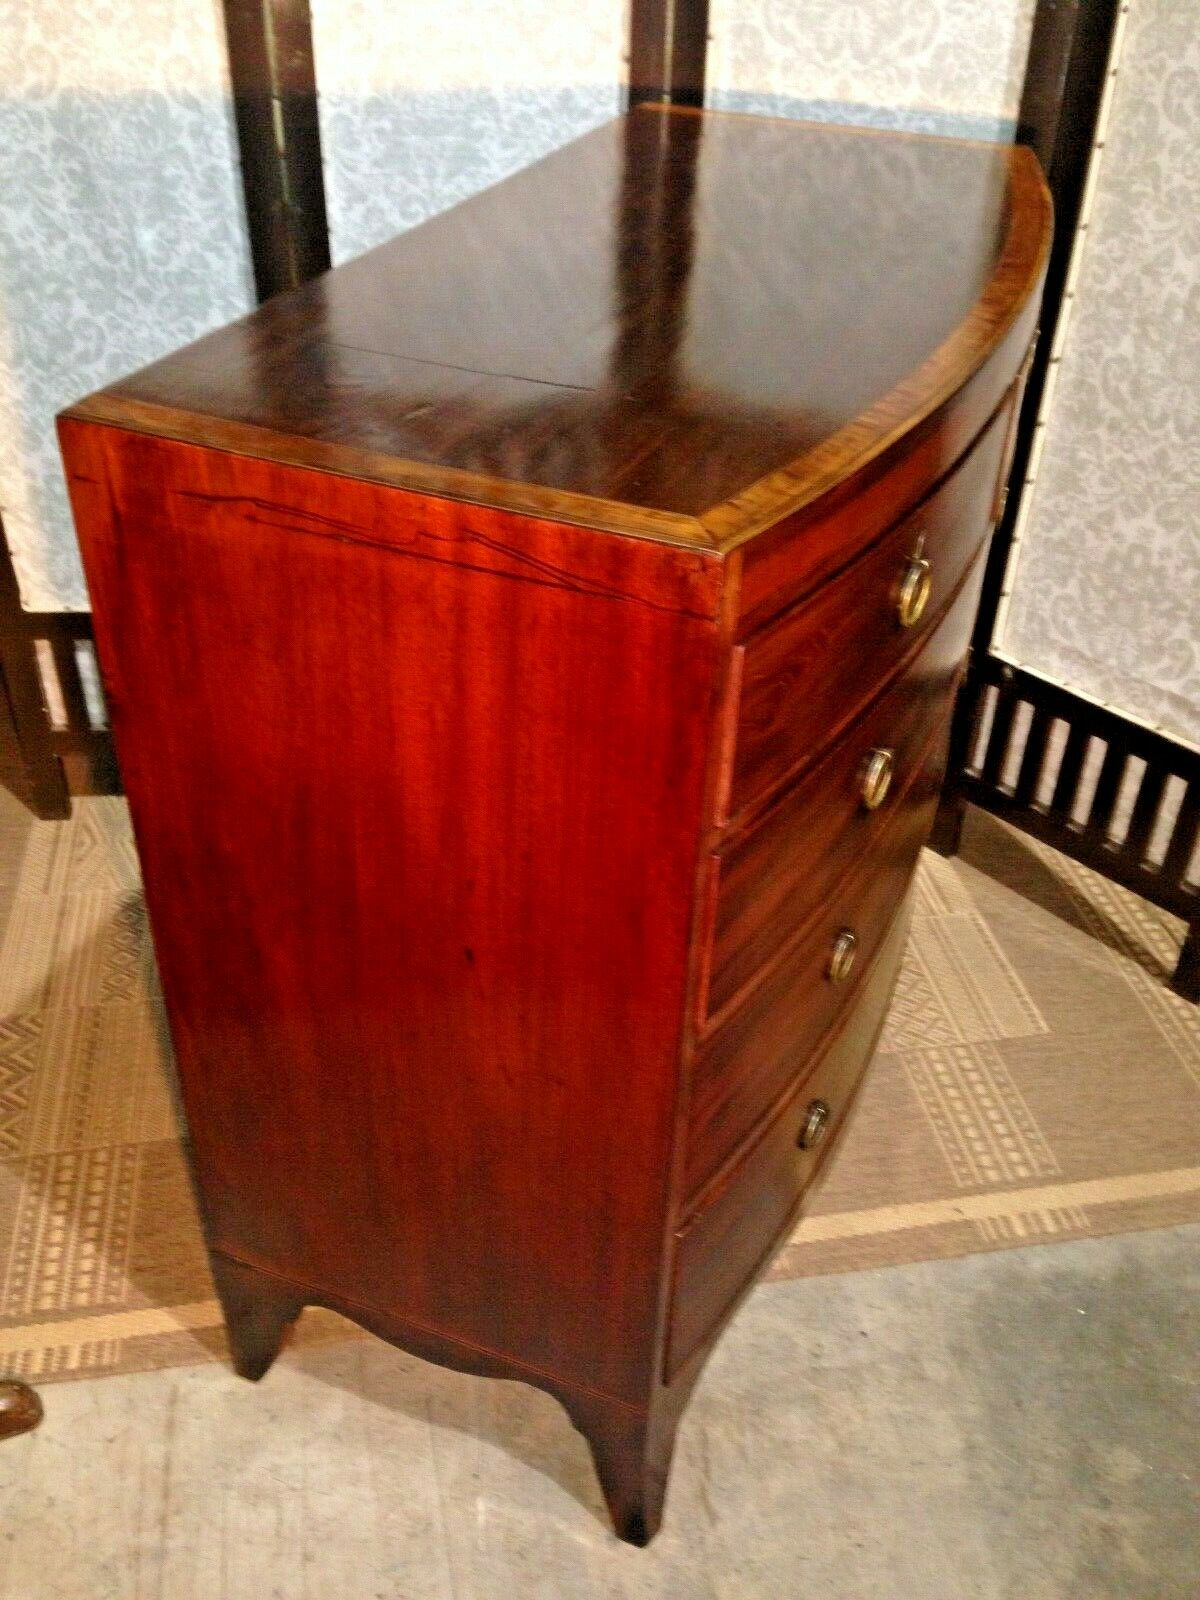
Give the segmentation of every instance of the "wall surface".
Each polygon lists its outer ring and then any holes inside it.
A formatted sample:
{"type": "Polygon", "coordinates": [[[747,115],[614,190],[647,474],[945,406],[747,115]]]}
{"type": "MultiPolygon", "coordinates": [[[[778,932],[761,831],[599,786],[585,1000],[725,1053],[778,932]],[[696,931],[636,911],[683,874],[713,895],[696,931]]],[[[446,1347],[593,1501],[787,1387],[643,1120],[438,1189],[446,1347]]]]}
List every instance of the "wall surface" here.
{"type": "Polygon", "coordinates": [[[479,191],[619,113],[627,21],[624,0],[523,0],[516,6],[493,0],[311,0],[332,253],[336,262],[345,260],[479,191]]]}
{"type": "Polygon", "coordinates": [[[1017,662],[1183,737],[1200,743],[1200,37],[1195,0],[1134,0],[1129,17],[1091,215],[1045,431],[1044,446],[1009,582],[1014,592],[999,644],[1017,662]]]}
{"type": "Polygon", "coordinates": [[[253,299],[218,0],[0,0],[0,510],[27,608],[80,609],[87,604],[55,441],[52,416],[60,407],[243,312],[253,299]]]}
{"type": "Polygon", "coordinates": [[[1035,0],[941,0],[931,5],[906,0],[712,0],[707,102],[715,108],[879,125],[988,138],[1009,138],[1015,126],[1035,0]]]}

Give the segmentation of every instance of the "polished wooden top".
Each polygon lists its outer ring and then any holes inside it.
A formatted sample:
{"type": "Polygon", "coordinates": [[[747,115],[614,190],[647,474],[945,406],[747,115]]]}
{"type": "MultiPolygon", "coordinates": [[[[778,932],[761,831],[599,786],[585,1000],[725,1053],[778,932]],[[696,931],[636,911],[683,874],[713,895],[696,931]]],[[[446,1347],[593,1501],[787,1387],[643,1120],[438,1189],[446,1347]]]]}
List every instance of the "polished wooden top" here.
{"type": "Polygon", "coordinates": [[[75,406],[68,414],[225,449],[677,543],[729,549],[852,474],[941,404],[987,359],[1038,287],[1048,246],[1051,206],[1034,156],[1020,148],[735,115],[644,108],[597,130],[493,188],[75,406]]]}

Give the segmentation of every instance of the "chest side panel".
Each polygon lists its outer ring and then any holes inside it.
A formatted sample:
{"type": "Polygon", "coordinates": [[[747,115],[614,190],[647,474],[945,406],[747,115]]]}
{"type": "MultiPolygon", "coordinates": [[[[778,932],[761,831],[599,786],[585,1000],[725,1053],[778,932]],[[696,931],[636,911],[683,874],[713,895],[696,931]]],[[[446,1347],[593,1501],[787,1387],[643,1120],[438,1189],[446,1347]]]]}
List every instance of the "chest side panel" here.
{"type": "Polygon", "coordinates": [[[719,566],[713,558],[85,425],[66,424],[65,439],[119,754],[129,794],[212,1244],[338,1295],[616,1394],[633,1393],[646,1366],[665,1218],[680,1031],[707,744],[717,672],[719,566]]]}

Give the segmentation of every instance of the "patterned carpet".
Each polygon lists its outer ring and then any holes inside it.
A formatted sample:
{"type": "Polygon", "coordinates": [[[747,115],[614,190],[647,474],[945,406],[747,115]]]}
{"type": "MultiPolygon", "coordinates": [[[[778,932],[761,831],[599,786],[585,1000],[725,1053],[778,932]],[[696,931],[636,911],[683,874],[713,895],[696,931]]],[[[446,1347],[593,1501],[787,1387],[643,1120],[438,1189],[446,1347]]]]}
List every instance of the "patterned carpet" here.
{"type": "MultiPolygon", "coordinates": [[[[972,812],[961,860],[923,859],[910,951],[883,1041],[850,1133],[813,1206],[774,1266],[774,1276],[796,1277],[1200,1220],[1200,1013],[1165,988],[1182,929],[1169,917],[989,818],[972,812]]],[[[0,791],[0,1369],[43,1380],[219,1359],[225,1348],[178,1133],[136,863],[123,801],[78,801],[71,823],[37,823],[0,791]]],[[[332,1314],[308,1310],[296,1336],[306,1342],[354,1335],[332,1314]]]]}

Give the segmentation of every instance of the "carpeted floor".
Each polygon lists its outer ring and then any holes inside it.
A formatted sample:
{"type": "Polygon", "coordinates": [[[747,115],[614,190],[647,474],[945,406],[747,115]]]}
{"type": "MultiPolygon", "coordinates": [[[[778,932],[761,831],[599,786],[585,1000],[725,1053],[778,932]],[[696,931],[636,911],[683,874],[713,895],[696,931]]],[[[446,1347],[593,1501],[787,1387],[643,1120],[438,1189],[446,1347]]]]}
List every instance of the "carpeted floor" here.
{"type": "MultiPolygon", "coordinates": [[[[1165,988],[1182,930],[1164,914],[985,816],[972,812],[961,859],[923,858],[911,946],[892,1015],[850,1134],[812,1209],[772,1269],[776,1278],[838,1272],[1200,1220],[1200,1013],[1165,988]]],[[[194,1363],[221,1357],[225,1347],[175,1120],[136,862],[122,801],[78,801],[70,824],[39,824],[0,792],[0,1369],[44,1380],[194,1363]]],[[[296,1335],[302,1345],[355,1334],[332,1314],[308,1310],[296,1335]]]]}

